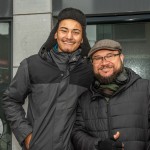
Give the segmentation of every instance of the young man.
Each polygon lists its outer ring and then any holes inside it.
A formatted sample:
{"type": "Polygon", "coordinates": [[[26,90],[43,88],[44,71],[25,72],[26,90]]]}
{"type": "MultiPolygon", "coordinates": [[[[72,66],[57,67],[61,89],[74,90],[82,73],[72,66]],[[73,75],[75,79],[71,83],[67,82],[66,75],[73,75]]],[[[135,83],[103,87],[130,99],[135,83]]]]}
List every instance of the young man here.
{"type": "Polygon", "coordinates": [[[58,22],[51,32],[49,37],[40,50],[38,54],[32,56],[22,61],[16,75],[12,81],[7,91],[5,91],[3,99],[3,107],[5,111],[6,117],[9,122],[13,132],[23,149],[38,150],[70,150],[71,148],[70,135],[75,118],[75,110],[78,97],[85,91],[87,90],[93,78],[92,73],[92,69],[84,57],[90,48],[86,35],[86,17],[80,10],[72,8],[66,8],[59,13],[58,18],[58,22]],[[27,96],[29,100],[27,118],[22,106],[24,103],[27,96]]]}
{"type": "Polygon", "coordinates": [[[150,123],[150,82],[147,80],[142,78],[130,69],[125,67],[123,63],[124,57],[120,43],[113,40],[105,39],[97,42],[93,47],[88,54],[92,62],[93,67],[93,71],[95,75],[95,79],[91,86],[90,91],[84,92],[80,98],[75,126],[73,130],[72,136],[72,140],[75,148],[75,150],[119,150],[146,150],[150,149],[150,135],[149,131],[150,123]]]}

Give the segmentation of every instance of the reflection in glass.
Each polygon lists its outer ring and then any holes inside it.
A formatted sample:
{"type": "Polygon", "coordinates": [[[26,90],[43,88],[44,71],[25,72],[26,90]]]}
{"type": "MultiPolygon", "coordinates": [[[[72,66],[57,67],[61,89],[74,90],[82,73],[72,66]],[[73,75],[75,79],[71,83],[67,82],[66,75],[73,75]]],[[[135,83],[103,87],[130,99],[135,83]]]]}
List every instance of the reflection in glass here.
{"type": "Polygon", "coordinates": [[[5,116],[2,107],[2,95],[5,90],[7,87],[9,83],[10,79],[10,56],[9,58],[10,50],[10,38],[9,23],[0,23],[0,150],[10,150],[11,148],[11,131],[7,122],[5,118],[5,116]]]}

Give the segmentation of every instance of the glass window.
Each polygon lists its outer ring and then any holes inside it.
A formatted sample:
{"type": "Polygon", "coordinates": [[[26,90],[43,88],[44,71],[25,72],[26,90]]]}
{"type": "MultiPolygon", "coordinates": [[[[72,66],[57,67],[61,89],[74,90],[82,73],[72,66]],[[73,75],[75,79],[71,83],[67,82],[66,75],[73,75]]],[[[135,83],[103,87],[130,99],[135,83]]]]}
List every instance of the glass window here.
{"type": "Polygon", "coordinates": [[[11,42],[10,27],[10,23],[4,23],[0,22],[0,150],[10,150],[11,148],[11,132],[7,122],[5,118],[4,113],[2,109],[2,103],[1,105],[2,99],[2,95],[6,88],[10,82],[10,54],[11,42]]]}
{"type": "Polygon", "coordinates": [[[103,39],[107,39],[105,38],[117,40],[119,42],[120,42],[123,48],[123,53],[125,56],[125,65],[126,67],[130,67],[132,69],[142,77],[145,78],[150,79],[150,75],[149,77],[150,71],[150,48],[149,50],[150,44],[150,22],[134,22],[130,23],[126,23],[102,24],[88,25],[87,28],[87,35],[91,46],[98,40],[103,39]]]}

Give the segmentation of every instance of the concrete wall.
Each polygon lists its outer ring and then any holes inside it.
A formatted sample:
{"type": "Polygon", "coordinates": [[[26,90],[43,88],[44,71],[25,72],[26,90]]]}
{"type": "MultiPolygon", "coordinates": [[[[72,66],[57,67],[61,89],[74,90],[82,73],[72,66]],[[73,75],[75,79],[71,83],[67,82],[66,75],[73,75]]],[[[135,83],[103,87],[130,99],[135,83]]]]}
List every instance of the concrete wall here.
{"type": "MultiPolygon", "coordinates": [[[[33,54],[39,53],[38,52],[42,44],[44,43],[48,36],[50,32],[51,28],[52,6],[52,0],[23,0],[25,1],[19,0],[13,0],[13,74],[14,76],[16,72],[21,61],[25,58],[33,54]]],[[[12,150],[21,150],[21,149],[16,140],[14,136],[12,138],[12,150]]],[[[27,102],[24,107],[26,110],[27,106],[27,102]]]]}

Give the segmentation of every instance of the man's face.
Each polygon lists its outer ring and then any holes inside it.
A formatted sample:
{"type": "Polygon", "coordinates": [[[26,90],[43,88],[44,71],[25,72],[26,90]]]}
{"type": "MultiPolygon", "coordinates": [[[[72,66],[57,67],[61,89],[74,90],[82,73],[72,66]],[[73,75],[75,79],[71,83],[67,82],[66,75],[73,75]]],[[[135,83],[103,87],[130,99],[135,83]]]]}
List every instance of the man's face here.
{"type": "Polygon", "coordinates": [[[57,32],[55,34],[55,39],[57,40],[58,46],[58,51],[61,52],[71,53],[77,50],[80,45],[83,41],[82,36],[82,27],[80,23],[74,20],[70,19],[66,19],[62,20],[59,24],[59,26],[57,32]]]}
{"type": "Polygon", "coordinates": [[[122,72],[123,65],[123,61],[124,57],[122,53],[121,55],[119,51],[104,50],[100,50],[93,54],[92,58],[93,70],[96,77],[102,84],[108,84],[112,82],[118,75],[121,71],[122,72]]]}

